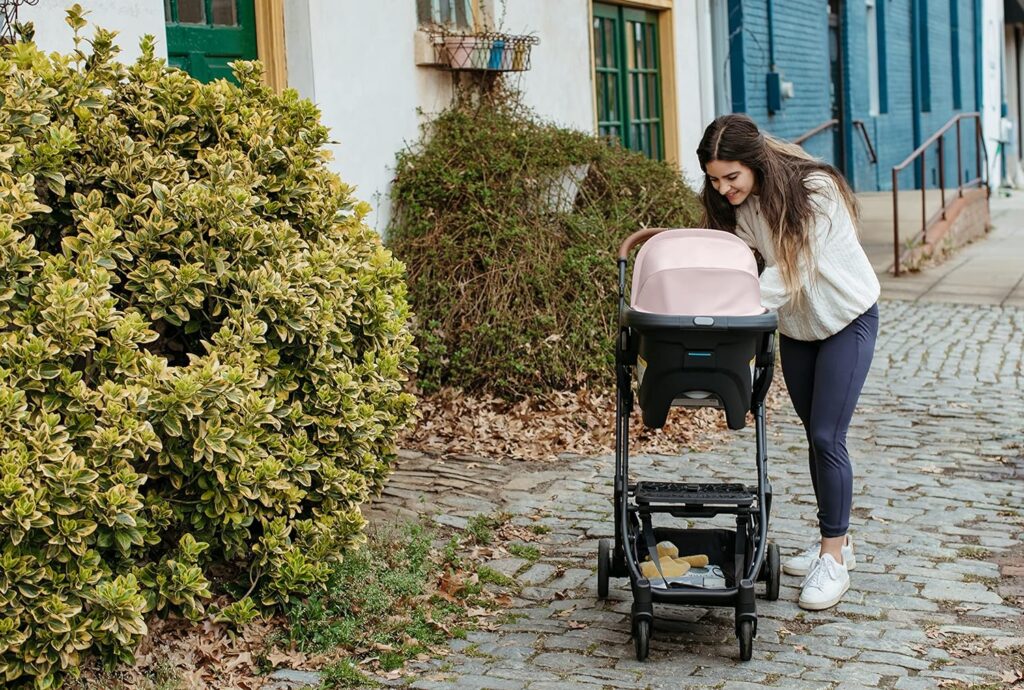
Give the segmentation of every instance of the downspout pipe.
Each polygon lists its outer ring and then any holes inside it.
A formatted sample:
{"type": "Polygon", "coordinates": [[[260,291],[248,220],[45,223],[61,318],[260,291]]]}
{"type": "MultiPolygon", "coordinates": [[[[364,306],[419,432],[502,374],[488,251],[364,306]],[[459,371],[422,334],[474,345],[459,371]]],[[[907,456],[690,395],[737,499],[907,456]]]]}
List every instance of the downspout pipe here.
{"type": "MultiPolygon", "coordinates": [[[[921,9],[919,0],[911,0],[911,52],[912,58],[911,62],[912,68],[911,80],[912,92],[912,129],[913,145],[911,150],[916,150],[921,143],[921,71],[921,47],[920,43],[921,9]]],[[[919,188],[925,182],[920,173],[919,165],[913,165],[914,171],[915,188],[919,188]]]]}
{"type": "Polygon", "coordinates": [[[774,0],[767,0],[767,27],[768,41],[769,63],[769,69],[772,73],[776,71],[774,36],[773,24],[774,0]]]}

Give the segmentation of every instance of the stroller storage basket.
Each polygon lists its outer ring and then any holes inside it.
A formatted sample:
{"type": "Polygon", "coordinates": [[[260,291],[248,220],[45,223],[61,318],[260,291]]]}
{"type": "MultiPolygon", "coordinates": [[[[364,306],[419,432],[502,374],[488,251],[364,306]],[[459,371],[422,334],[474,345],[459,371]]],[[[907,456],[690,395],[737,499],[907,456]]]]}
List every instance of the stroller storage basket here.
{"type": "Polygon", "coordinates": [[[638,660],[646,658],[655,621],[653,603],[734,607],[741,659],[750,660],[757,624],[755,582],[765,581],[767,599],[778,599],[781,568],[777,546],[768,542],[767,529],[772,494],[768,476],[764,401],[773,376],[776,315],[761,309],[756,263],[751,251],[736,236],[720,231],[647,229],[630,236],[619,250],[619,334],[616,347],[616,457],[614,487],[615,538],[599,540],[598,597],[608,597],[610,577],[628,577],[633,597],[631,625],[638,660]],[[629,466],[629,421],[636,399],[647,427],[662,428],[672,405],[709,406],[723,409],[729,429],[744,429],[748,412],[753,413],[756,437],[756,486],[734,481],[718,484],[675,477],[631,482],[629,466]],[[707,555],[709,565],[668,577],[661,568],[657,545],[669,541],[681,555],[707,555]],[[656,516],[693,519],[712,518],[721,515],[734,515],[736,529],[682,529],[653,524],[656,516]],[[627,264],[631,248],[645,241],[634,262],[629,305],[626,296],[627,264]]]}

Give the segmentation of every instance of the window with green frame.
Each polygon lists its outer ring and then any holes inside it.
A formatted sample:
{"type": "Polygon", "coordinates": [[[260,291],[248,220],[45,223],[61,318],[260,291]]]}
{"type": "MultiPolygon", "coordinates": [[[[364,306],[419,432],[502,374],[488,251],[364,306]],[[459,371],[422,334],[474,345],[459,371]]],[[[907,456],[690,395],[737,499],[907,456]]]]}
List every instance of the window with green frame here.
{"type": "Polygon", "coordinates": [[[254,0],[164,0],[169,64],[185,70],[201,81],[210,81],[220,78],[233,79],[229,63],[236,60],[257,59],[256,29],[254,0]]]}
{"type": "Polygon", "coordinates": [[[618,138],[624,146],[656,159],[664,159],[664,141],[659,53],[658,18],[656,13],[632,8],[601,3],[593,3],[593,42],[595,54],[595,81],[599,135],[618,138]]]}

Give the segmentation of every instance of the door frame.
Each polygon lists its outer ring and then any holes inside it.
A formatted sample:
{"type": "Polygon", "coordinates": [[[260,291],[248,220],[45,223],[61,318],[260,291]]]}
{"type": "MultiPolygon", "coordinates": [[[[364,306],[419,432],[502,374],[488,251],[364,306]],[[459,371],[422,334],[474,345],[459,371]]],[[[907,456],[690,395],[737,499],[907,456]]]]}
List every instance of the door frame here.
{"type": "Polygon", "coordinates": [[[266,84],[278,93],[287,87],[287,59],[285,39],[285,18],[284,0],[254,0],[257,41],[257,54],[264,67],[266,84]]]}
{"type": "MultiPolygon", "coordinates": [[[[602,3],[647,10],[656,12],[658,20],[659,64],[661,79],[660,87],[662,111],[662,139],[665,161],[676,166],[680,164],[676,83],[675,78],[674,13],[674,0],[611,0],[602,3]]],[[[589,78],[591,85],[593,132],[598,132],[598,113],[595,78],[596,66],[593,40],[594,6],[595,0],[588,0],[588,24],[587,31],[590,54],[590,71],[589,78]]]]}
{"type": "Polygon", "coordinates": [[[833,131],[836,166],[853,187],[854,163],[852,154],[850,100],[849,86],[846,72],[847,64],[846,38],[847,34],[847,20],[846,13],[847,3],[843,0],[829,0],[828,27],[830,45],[833,31],[835,31],[837,56],[835,70],[829,60],[830,81],[835,88],[836,102],[831,115],[839,121],[833,131]],[[830,11],[833,5],[836,12],[830,11]]]}

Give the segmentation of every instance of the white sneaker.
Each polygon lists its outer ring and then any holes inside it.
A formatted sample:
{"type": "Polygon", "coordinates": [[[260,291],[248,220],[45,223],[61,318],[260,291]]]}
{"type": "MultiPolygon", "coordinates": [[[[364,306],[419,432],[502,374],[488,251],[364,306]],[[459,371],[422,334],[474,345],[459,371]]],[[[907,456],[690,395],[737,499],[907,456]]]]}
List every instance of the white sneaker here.
{"type": "Polygon", "coordinates": [[[848,589],[850,584],[848,569],[845,565],[838,564],[829,553],[814,561],[808,574],[802,584],[802,589],[798,603],[801,608],[811,610],[821,610],[829,608],[837,604],[848,589]]]}
{"type": "MultiPolygon", "coordinates": [[[[790,575],[801,576],[807,575],[813,562],[820,557],[820,542],[817,542],[804,552],[785,561],[782,568],[783,572],[790,575]]],[[[848,571],[855,569],[856,565],[856,560],[853,548],[852,538],[848,536],[846,544],[842,548],[842,558],[848,571]]]]}

